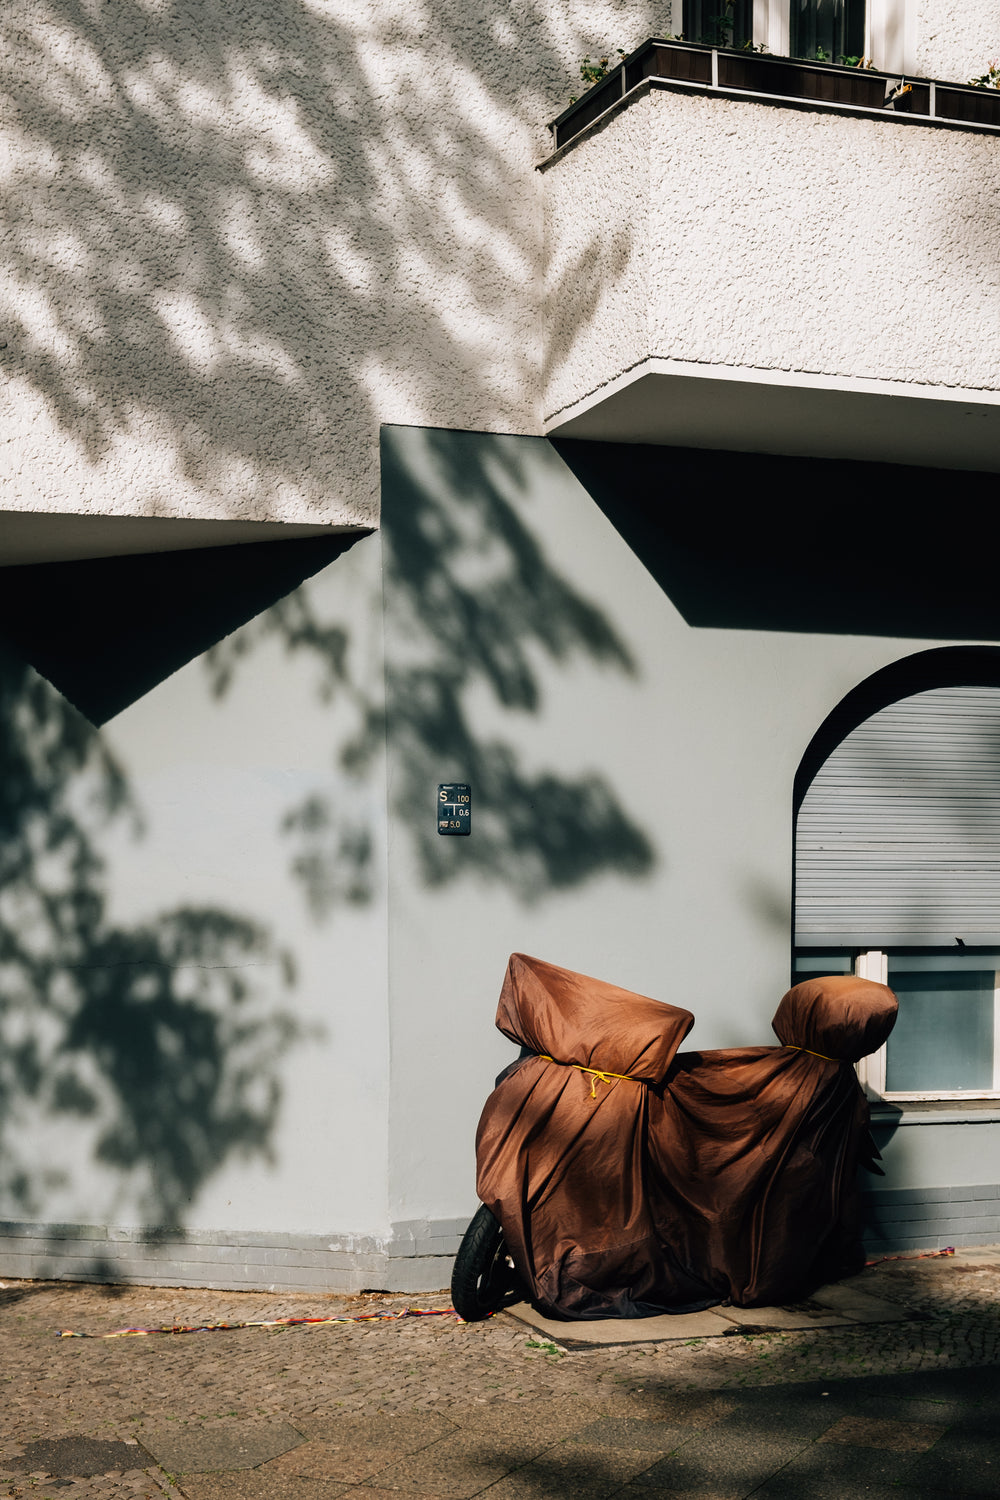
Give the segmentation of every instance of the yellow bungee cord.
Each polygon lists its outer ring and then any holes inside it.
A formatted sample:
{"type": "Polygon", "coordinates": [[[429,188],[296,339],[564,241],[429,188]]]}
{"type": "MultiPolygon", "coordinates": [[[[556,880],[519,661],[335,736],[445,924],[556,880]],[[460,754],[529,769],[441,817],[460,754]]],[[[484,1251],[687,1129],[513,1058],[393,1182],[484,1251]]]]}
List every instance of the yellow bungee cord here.
{"type": "Polygon", "coordinates": [[[604,1070],[596,1069],[573,1063],[562,1063],[547,1055],[539,1054],[542,1060],[573,1068],[591,1076],[591,1098],[596,1099],[596,1084],[598,1079],[607,1084],[616,1079],[640,1083],[644,1081],[628,1075],[619,1074],[604,1070]]]}

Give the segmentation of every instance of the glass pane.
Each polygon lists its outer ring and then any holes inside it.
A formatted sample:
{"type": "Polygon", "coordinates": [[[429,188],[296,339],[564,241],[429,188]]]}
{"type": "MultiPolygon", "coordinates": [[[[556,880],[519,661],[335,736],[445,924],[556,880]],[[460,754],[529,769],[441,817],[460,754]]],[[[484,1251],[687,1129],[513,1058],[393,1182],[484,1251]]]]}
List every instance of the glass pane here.
{"type": "Polygon", "coordinates": [[[896,967],[890,958],[888,981],[899,999],[899,1015],[887,1046],[886,1090],[892,1092],[951,1090],[990,1090],[993,1086],[994,1008],[994,970],[961,970],[915,971],[896,967]]]}
{"type": "Polygon", "coordinates": [[[796,985],[812,979],[834,975],[845,975],[853,972],[853,959],[849,953],[800,953],[796,954],[793,960],[792,984],[796,985]]]}
{"type": "Polygon", "coordinates": [[[980,948],[967,948],[962,950],[961,957],[956,963],[957,950],[953,947],[944,952],[931,950],[915,951],[896,950],[889,958],[889,974],[936,972],[950,972],[959,969],[972,972],[989,970],[994,973],[1000,970],[1000,953],[980,948]]]}
{"type": "Polygon", "coordinates": [[[851,954],[846,952],[832,953],[819,953],[808,951],[800,951],[794,957],[793,968],[796,975],[803,975],[807,973],[809,977],[828,975],[848,974],[853,972],[853,959],[851,954]]]}
{"type": "Polygon", "coordinates": [[[685,0],[684,10],[683,35],[686,41],[724,47],[742,47],[752,39],[752,0],[685,0]]]}
{"type": "Polygon", "coordinates": [[[791,54],[797,57],[840,63],[845,56],[852,59],[860,56],[864,46],[864,0],[791,0],[790,9],[791,37],[791,54]]]}

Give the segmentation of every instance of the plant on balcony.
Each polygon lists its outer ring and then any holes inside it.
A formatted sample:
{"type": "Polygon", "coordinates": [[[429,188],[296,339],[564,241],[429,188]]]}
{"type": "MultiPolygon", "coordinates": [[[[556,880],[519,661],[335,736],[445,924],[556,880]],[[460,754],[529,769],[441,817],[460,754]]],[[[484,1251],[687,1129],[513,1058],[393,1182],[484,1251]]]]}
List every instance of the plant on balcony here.
{"type": "MultiPolygon", "coordinates": [[[[584,57],[579,66],[579,75],[586,91],[605,79],[613,69],[623,62],[628,54],[622,48],[607,49],[607,53],[594,61],[588,56],[584,57]]],[[[684,41],[683,35],[678,34],[666,34],[661,40],[668,41],[684,41]]],[[[573,95],[568,101],[571,105],[577,103],[580,95],[573,95]]]]}
{"type": "MultiPolygon", "coordinates": [[[[617,67],[619,63],[624,60],[626,54],[621,48],[613,49],[616,61],[611,63],[612,49],[608,49],[607,55],[602,56],[595,62],[588,56],[584,57],[579,66],[579,75],[585,90],[589,89],[606,77],[613,67],[617,67]]],[[[569,104],[578,103],[579,95],[574,95],[569,98],[569,104]]]]}
{"type": "Polygon", "coordinates": [[[588,55],[581,62],[579,68],[579,76],[587,89],[606,77],[612,68],[617,66],[625,58],[626,54],[623,49],[617,48],[614,53],[617,60],[612,64],[611,59],[611,49],[594,63],[588,55]]]}
{"type": "Polygon", "coordinates": [[[978,77],[969,78],[968,82],[972,87],[1000,89],[1000,58],[994,58],[988,62],[986,72],[978,77]]]}

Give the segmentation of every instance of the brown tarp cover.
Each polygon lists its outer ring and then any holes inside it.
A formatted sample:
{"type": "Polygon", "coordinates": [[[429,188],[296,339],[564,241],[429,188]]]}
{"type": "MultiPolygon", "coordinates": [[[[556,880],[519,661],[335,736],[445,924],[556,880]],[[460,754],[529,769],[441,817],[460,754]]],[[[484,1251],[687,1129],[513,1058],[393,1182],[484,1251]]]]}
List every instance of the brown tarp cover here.
{"type": "Polygon", "coordinates": [[[634,1317],[730,1302],[743,1306],[786,1303],[862,1266],[856,1173],[859,1160],[871,1151],[867,1104],[851,1064],[879,1047],[891,1030],[898,1006],[888,987],[841,975],[798,984],[781,1001],[772,1025],[782,1045],[677,1053],[694,1020],[691,1013],[517,953],[511,957],[497,1013],[498,1029],[536,1054],[508,1068],[485,1106],[477,1137],[478,1195],[501,1222],[511,1254],[539,1306],[565,1318],[634,1317]]]}

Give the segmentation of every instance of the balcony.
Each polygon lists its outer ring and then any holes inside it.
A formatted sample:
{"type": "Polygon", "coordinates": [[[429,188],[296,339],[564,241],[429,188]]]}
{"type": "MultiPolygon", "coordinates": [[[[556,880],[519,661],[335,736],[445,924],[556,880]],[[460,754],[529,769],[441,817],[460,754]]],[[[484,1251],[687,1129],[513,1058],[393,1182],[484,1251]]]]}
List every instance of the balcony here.
{"type": "Polygon", "coordinates": [[[1000,368],[993,345],[1000,322],[1000,93],[813,63],[650,41],[554,122],[555,153],[541,165],[547,224],[548,302],[544,412],[549,435],[799,454],[1000,471],[1000,368]]]}

